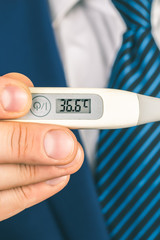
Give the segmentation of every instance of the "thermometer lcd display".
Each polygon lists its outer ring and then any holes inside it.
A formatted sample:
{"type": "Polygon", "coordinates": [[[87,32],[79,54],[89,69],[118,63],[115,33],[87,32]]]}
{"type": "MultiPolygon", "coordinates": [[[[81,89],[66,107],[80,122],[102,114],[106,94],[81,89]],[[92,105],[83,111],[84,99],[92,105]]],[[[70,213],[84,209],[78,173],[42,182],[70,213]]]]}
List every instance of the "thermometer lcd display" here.
{"type": "Polygon", "coordinates": [[[89,113],[87,114],[91,113],[91,99],[76,99],[78,98],[72,99],[66,99],[62,98],[64,99],[56,99],[56,113],[85,113],[83,114],[89,113]]]}
{"type": "Polygon", "coordinates": [[[67,93],[63,92],[63,88],[61,93],[57,93],[55,88],[55,93],[40,93],[42,94],[34,93],[32,95],[32,106],[29,113],[23,117],[21,117],[21,120],[25,119],[30,121],[34,120],[41,119],[40,121],[46,120],[50,122],[53,120],[71,121],[84,120],[96,120],[101,118],[103,114],[104,109],[102,97],[96,94],[84,93],[67,93]]]}

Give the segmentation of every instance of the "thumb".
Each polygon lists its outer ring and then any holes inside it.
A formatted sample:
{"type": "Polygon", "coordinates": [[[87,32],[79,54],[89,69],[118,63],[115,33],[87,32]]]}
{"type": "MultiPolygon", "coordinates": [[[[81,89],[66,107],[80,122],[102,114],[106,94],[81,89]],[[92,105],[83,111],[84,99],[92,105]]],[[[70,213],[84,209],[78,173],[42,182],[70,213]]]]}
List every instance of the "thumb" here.
{"type": "Polygon", "coordinates": [[[16,80],[16,77],[8,74],[4,76],[0,77],[0,119],[7,119],[18,118],[24,115],[30,110],[32,101],[32,97],[30,92],[26,84],[18,78],[16,80]]]}

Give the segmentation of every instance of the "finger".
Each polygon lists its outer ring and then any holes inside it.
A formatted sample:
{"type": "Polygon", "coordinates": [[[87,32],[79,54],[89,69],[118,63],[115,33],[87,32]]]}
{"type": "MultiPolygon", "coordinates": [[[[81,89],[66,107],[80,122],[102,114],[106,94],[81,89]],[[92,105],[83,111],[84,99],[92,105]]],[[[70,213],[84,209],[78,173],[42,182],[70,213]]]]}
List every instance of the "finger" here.
{"type": "Polygon", "coordinates": [[[21,81],[10,78],[4,77],[0,77],[0,119],[7,119],[16,118],[20,117],[24,115],[30,110],[32,102],[32,97],[30,91],[26,85],[21,81]]]}
{"type": "Polygon", "coordinates": [[[39,203],[44,200],[52,196],[63,189],[67,184],[69,180],[69,176],[64,176],[64,177],[57,179],[54,180],[54,183],[52,180],[52,184],[46,183],[48,182],[39,183],[27,186],[25,186],[0,192],[0,221],[1,221],[10,217],[22,211],[27,208],[39,203]]]}
{"type": "Polygon", "coordinates": [[[76,155],[77,151],[78,144],[76,138],[72,132],[67,128],[54,125],[49,125],[32,123],[10,122],[0,122],[0,144],[1,148],[0,155],[0,163],[12,163],[19,163],[39,165],[63,165],[68,163],[72,161],[76,155]]]}
{"type": "Polygon", "coordinates": [[[36,183],[43,182],[48,180],[52,181],[52,179],[57,178],[63,176],[70,175],[74,173],[79,170],[83,162],[84,156],[83,150],[81,146],[79,145],[76,157],[74,159],[72,162],[66,165],[59,167],[52,166],[22,165],[24,164],[19,165],[13,164],[15,165],[9,164],[4,164],[0,165],[0,188],[1,190],[5,190],[17,187],[34,184],[36,183]]]}
{"type": "Polygon", "coordinates": [[[29,87],[34,87],[34,86],[31,80],[26,76],[22,74],[14,72],[9,73],[2,76],[8,78],[9,78],[21,81],[22,82],[29,87]]]}
{"type": "Polygon", "coordinates": [[[79,170],[83,163],[84,159],[84,152],[82,147],[80,143],[78,141],[78,148],[76,156],[73,161],[67,164],[58,166],[56,167],[58,168],[65,169],[63,170],[70,169],[68,170],[72,172],[70,172],[69,171],[67,175],[72,173],[72,174],[79,170]]]}

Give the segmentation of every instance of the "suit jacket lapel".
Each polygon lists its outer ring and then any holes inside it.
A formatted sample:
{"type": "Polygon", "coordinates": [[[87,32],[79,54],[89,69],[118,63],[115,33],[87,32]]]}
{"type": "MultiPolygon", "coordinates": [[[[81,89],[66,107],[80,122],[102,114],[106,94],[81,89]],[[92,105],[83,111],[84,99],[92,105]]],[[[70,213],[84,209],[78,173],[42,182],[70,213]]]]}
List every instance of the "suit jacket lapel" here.
{"type": "MultiPolygon", "coordinates": [[[[46,0],[17,0],[15,4],[7,0],[0,2],[0,23],[1,33],[0,44],[1,48],[0,63],[0,75],[5,74],[7,72],[17,71],[27,75],[34,82],[35,86],[45,86],[66,87],[63,69],[55,41],[48,7],[46,0]]],[[[34,224],[34,231],[40,232],[44,229],[46,232],[45,240],[50,238],[53,234],[53,239],[57,240],[61,239],[78,240],[87,240],[91,239],[100,240],[108,239],[103,219],[102,218],[91,174],[87,164],[86,158],[84,164],[80,171],[72,176],[70,182],[66,188],[55,196],[44,202],[0,224],[1,237],[6,225],[9,226],[13,236],[15,233],[15,223],[20,224],[25,222],[31,234],[23,236],[24,240],[32,236],[31,227],[34,224]],[[47,221],[53,227],[49,229],[47,221]]],[[[24,231],[24,224],[18,233],[22,236],[21,231],[24,231]]],[[[80,141],[78,131],[74,131],[79,141],[80,141]]],[[[42,232],[37,239],[42,239],[42,232]]]]}
{"type": "MultiPolygon", "coordinates": [[[[101,214],[97,200],[96,192],[94,186],[93,181],[90,170],[87,163],[86,157],[83,165],[79,172],[73,175],[67,187],[63,191],[59,193],[55,196],[49,199],[50,206],[56,216],[62,231],[65,235],[65,239],[74,240],[90,240],[88,239],[97,240],[104,240],[108,239],[107,233],[105,227],[101,214]]],[[[73,133],[75,133],[79,141],[80,141],[78,132],[77,131],[73,133]]]]}

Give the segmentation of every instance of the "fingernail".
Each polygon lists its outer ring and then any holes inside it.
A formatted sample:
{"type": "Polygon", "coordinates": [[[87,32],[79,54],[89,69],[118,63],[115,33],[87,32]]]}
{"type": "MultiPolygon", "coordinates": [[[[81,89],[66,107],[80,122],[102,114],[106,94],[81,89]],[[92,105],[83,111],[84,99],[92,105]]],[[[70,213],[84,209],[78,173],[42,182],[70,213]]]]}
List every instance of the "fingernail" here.
{"type": "Polygon", "coordinates": [[[73,166],[71,165],[74,165],[80,160],[82,153],[81,149],[82,148],[78,147],[77,153],[73,161],[67,164],[62,166],[57,166],[60,168],[68,168],[73,166]]]}
{"type": "Polygon", "coordinates": [[[44,141],[44,147],[47,155],[52,158],[55,159],[59,160],[60,159],[64,159],[70,155],[74,150],[74,141],[71,135],[68,133],[64,131],[58,130],[51,130],[53,131],[49,131],[45,136],[44,141]]]}
{"type": "Polygon", "coordinates": [[[53,186],[60,184],[62,182],[66,181],[67,177],[68,176],[64,176],[57,178],[46,181],[46,184],[53,186]]]}
{"type": "Polygon", "coordinates": [[[27,93],[22,89],[16,86],[6,86],[2,92],[1,97],[1,103],[5,111],[12,112],[19,112],[23,110],[24,110],[25,106],[27,105],[28,97],[27,93]]]}

